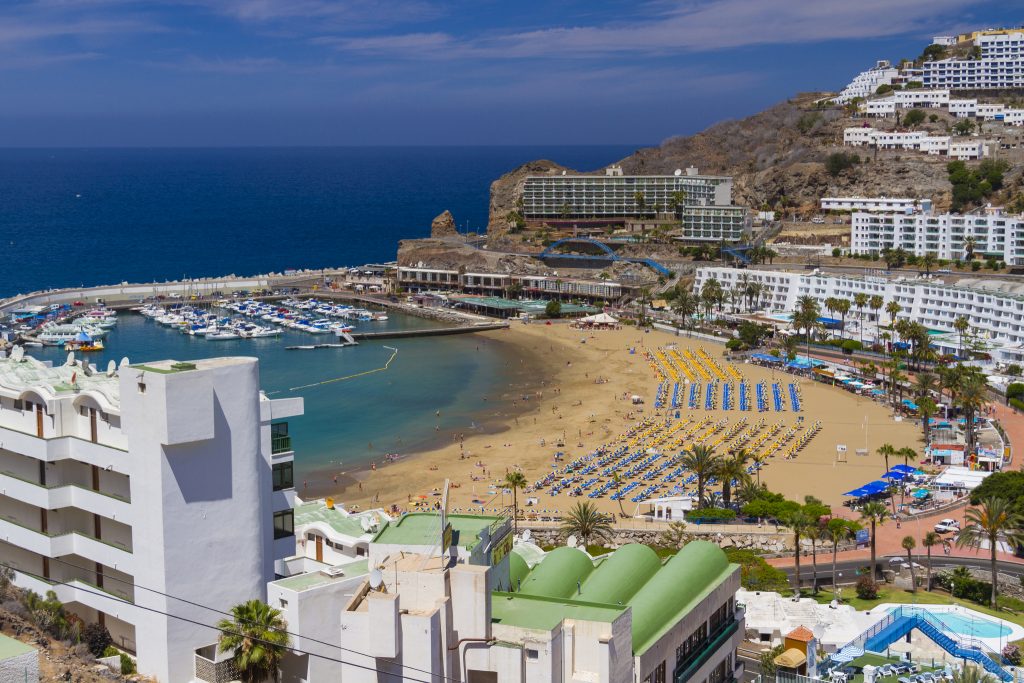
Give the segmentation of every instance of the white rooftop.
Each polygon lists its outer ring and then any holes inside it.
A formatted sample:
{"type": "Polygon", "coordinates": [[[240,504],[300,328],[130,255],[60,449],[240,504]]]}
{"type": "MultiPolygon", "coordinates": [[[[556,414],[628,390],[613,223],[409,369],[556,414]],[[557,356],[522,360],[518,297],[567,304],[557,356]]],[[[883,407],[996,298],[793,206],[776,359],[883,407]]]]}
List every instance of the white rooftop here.
{"type": "Polygon", "coordinates": [[[64,364],[54,367],[29,356],[20,357],[21,353],[17,349],[8,357],[0,359],[0,393],[13,398],[26,398],[26,394],[34,394],[44,400],[52,400],[65,395],[88,393],[107,407],[115,409],[119,406],[119,379],[115,373],[109,377],[105,369],[98,369],[87,376],[85,369],[76,361],[74,365],[64,364]]]}
{"type": "MultiPolygon", "coordinates": [[[[860,612],[848,605],[838,605],[820,604],[812,598],[802,598],[797,601],[774,592],[759,592],[740,589],[736,595],[737,602],[745,606],[745,621],[747,630],[770,635],[775,641],[800,626],[808,628],[815,634],[820,646],[831,652],[849,643],[885,615],[883,611],[860,612]]],[[[818,571],[825,571],[820,565],[818,571]]]]}

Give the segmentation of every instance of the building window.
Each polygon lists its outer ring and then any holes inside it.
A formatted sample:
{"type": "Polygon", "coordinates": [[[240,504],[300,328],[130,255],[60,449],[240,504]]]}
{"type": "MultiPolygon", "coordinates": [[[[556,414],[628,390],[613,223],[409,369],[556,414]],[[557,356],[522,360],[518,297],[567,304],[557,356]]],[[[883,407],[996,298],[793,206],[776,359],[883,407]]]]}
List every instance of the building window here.
{"type": "Polygon", "coordinates": [[[652,675],[652,683],[665,683],[666,679],[666,663],[663,661],[655,670],[652,675]]]}
{"type": "Polygon", "coordinates": [[[291,442],[288,430],[288,423],[284,422],[271,424],[272,454],[284,453],[292,450],[291,446],[291,442]]]}
{"type": "Polygon", "coordinates": [[[277,539],[288,537],[294,535],[294,518],[292,509],[274,513],[274,538],[277,539]]]}
{"type": "Polygon", "coordinates": [[[273,477],[273,491],[294,488],[293,466],[294,462],[290,461],[274,464],[272,469],[273,477]]]}
{"type": "Polygon", "coordinates": [[[279,599],[280,607],[283,608],[287,608],[288,606],[288,601],[282,598],[279,599]]]}
{"type": "Polygon", "coordinates": [[[527,648],[526,651],[526,656],[527,660],[534,661],[538,660],[539,656],[539,651],[535,649],[531,649],[527,648]]]}
{"type": "Polygon", "coordinates": [[[24,405],[24,401],[20,399],[14,399],[13,409],[21,411],[25,409],[24,405]]]}

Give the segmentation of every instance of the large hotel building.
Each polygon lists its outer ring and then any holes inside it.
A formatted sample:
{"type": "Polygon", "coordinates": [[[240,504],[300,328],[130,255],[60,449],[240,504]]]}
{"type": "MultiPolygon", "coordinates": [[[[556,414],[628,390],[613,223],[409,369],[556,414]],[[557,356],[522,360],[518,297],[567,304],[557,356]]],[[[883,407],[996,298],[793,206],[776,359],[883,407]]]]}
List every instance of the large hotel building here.
{"type": "Polygon", "coordinates": [[[118,647],[136,653],[140,672],[166,682],[192,681],[194,652],[217,636],[209,626],[234,604],[266,596],[268,582],[275,578],[275,564],[294,554],[292,453],[286,418],[303,413],[302,398],[270,400],[261,392],[256,358],[220,358],[181,363],[170,361],[123,366],[98,372],[80,362],[52,367],[16,351],[0,361],[0,559],[15,570],[15,584],[43,595],[52,590],[68,611],[88,622],[105,624],[118,647]]]}
{"type": "Polygon", "coordinates": [[[671,216],[682,225],[680,239],[698,241],[739,241],[748,225],[746,208],[732,204],[732,177],[698,175],[695,167],[670,175],[623,175],[621,168],[612,166],[603,175],[555,175],[531,176],[526,179],[522,194],[522,214],[527,221],[579,220],[611,224],[642,220],[654,216],[671,216]]]}

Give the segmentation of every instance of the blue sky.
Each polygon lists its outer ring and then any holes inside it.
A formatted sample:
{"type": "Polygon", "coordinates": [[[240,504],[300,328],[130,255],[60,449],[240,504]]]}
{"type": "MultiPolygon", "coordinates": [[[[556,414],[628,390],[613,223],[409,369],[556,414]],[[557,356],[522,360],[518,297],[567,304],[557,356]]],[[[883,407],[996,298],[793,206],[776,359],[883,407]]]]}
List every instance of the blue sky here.
{"type": "Polygon", "coordinates": [[[971,0],[399,0],[0,0],[0,146],[94,146],[430,144],[564,144],[655,143],[672,135],[692,133],[719,119],[745,116],[800,90],[836,89],[876,59],[916,56],[932,36],[965,28],[1018,24],[1024,19],[1005,10],[1014,3],[971,0]]]}

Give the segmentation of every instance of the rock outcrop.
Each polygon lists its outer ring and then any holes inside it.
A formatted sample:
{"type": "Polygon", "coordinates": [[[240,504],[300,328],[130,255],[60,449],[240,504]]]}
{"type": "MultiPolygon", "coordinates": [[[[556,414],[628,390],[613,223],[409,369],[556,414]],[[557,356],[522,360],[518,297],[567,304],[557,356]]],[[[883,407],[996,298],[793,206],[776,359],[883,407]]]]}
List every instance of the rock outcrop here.
{"type": "Polygon", "coordinates": [[[519,210],[518,199],[522,193],[526,178],[532,175],[555,175],[562,172],[575,173],[577,172],[549,160],[538,160],[529,162],[503,175],[496,180],[492,182],[490,190],[490,206],[488,228],[488,235],[500,235],[509,232],[511,226],[508,215],[512,212],[519,210]]]}
{"type": "Polygon", "coordinates": [[[458,233],[455,220],[450,210],[446,210],[432,220],[431,227],[431,238],[437,238],[457,235],[458,233]]]}

